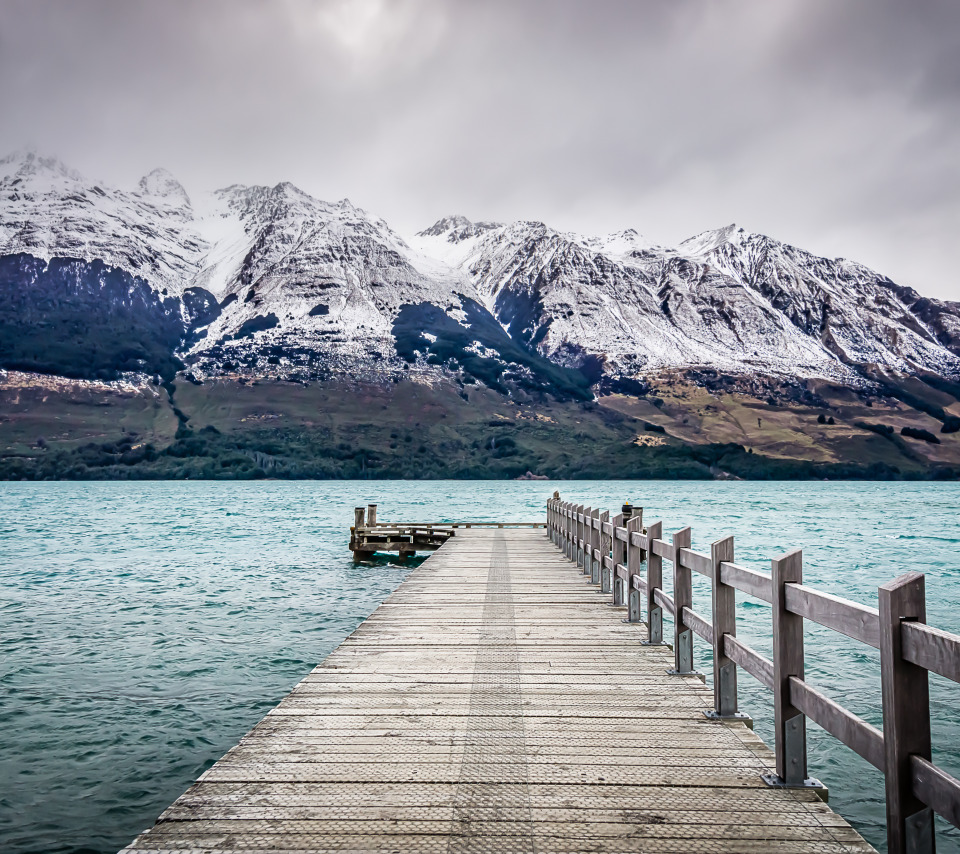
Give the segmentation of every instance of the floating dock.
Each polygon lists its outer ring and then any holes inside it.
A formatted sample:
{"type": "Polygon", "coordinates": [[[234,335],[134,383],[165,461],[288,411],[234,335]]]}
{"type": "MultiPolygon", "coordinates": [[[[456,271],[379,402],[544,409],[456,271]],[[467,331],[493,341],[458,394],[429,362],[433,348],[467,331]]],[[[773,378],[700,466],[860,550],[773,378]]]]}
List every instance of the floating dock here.
{"type": "Polygon", "coordinates": [[[370,504],[366,507],[355,507],[355,519],[350,531],[350,548],[356,561],[368,560],[377,554],[397,553],[401,559],[415,556],[417,552],[436,551],[461,528],[467,530],[475,528],[547,528],[546,522],[516,523],[490,522],[466,522],[388,523],[377,521],[377,504],[370,504]]]}
{"type": "Polygon", "coordinates": [[[643,644],[650,634],[621,607],[611,607],[609,567],[625,600],[617,559],[599,555],[600,573],[585,576],[565,555],[573,542],[570,507],[553,501],[549,529],[460,527],[346,640],[124,852],[424,852],[758,852],[866,852],[874,850],[810,788],[776,788],[763,781],[777,770],[774,754],[741,719],[714,715],[715,693],[694,673],[675,675],[675,654],[668,646],[643,644]]]}

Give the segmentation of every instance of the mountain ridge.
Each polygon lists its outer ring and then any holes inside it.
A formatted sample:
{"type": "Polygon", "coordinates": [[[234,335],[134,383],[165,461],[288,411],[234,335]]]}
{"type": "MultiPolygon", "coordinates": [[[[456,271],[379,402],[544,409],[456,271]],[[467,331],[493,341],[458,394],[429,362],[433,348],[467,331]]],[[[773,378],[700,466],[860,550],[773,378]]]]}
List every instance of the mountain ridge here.
{"type": "MultiPolygon", "coordinates": [[[[461,215],[447,216],[408,238],[347,200],[325,203],[286,181],[270,187],[235,185],[193,198],[166,169],[153,169],[130,191],[94,184],[55,159],[21,152],[0,160],[0,257],[27,256],[42,260],[71,259],[118,269],[153,288],[160,300],[179,299],[183,330],[174,354],[198,378],[235,373],[285,375],[307,381],[339,372],[389,380],[416,364],[427,370],[462,374],[467,351],[500,361],[500,373],[530,373],[549,364],[580,373],[594,386],[606,380],[640,382],[661,371],[708,369],[750,376],[824,378],[852,386],[874,386],[877,371],[960,378],[960,303],[927,298],[853,261],[825,258],[733,224],[698,234],[671,248],[652,243],[632,228],[599,237],[559,231],[540,221],[474,222],[461,215]],[[439,308],[457,347],[422,341],[419,347],[398,344],[397,325],[403,311],[405,330],[418,306],[439,308]],[[476,324],[478,305],[531,357],[504,356],[489,323],[476,324]],[[475,325],[488,332],[471,336],[475,325]]],[[[29,282],[9,280],[0,289],[30,288],[29,282]]],[[[13,311],[10,298],[0,308],[13,311]]],[[[83,310],[96,310],[88,298],[83,310]]]]}

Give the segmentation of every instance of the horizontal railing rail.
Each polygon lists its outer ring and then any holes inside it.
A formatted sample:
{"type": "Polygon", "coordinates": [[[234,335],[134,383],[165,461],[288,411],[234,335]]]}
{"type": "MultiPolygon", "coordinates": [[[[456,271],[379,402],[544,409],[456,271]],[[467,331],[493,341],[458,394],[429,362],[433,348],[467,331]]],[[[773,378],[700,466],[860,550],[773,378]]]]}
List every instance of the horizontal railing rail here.
{"type": "Polygon", "coordinates": [[[773,692],[776,774],[763,775],[768,784],[781,787],[820,786],[807,775],[806,718],[813,721],[885,774],[888,844],[890,854],[934,852],[933,812],[960,828],[960,781],[931,761],[929,671],[960,683],[960,636],[926,625],[924,575],[911,571],[879,588],[877,609],[802,584],[802,552],[798,549],[772,561],[769,575],[734,563],[734,537],[713,542],[709,555],[691,549],[691,528],[684,528],[665,540],[661,521],[642,528],[642,509],[626,505],[617,517],[593,508],[562,502],[557,494],[547,504],[547,536],[606,593],[612,593],[613,604],[628,607],[628,622],[639,623],[646,613],[646,644],[663,644],[663,613],[670,615],[674,625],[672,675],[695,675],[693,638],[696,634],[713,648],[714,707],[707,716],[725,720],[750,720],[738,710],[737,669],[744,670],[773,692]],[[804,679],[803,622],[808,620],[880,651],[882,732],[820,691],[804,679]],[[736,596],[737,591],[772,605],[772,661],[736,637],[736,596]],[[692,571],[709,579],[712,611],[709,618],[692,610],[692,571]],[[673,565],[673,596],[663,590],[663,560],[673,565]]]}

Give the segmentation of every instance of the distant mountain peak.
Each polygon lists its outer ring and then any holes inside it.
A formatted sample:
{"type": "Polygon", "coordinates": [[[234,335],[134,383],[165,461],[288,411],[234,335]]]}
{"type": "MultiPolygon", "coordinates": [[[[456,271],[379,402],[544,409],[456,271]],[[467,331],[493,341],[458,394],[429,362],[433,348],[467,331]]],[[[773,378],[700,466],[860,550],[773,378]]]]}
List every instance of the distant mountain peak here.
{"type": "Polygon", "coordinates": [[[64,164],[58,158],[51,156],[45,156],[33,148],[25,148],[9,154],[0,160],[0,180],[10,177],[17,177],[22,179],[47,176],[65,178],[72,181],[82,181],[82,175],[64,164]]]}
{"type": "Polygon", "coordinates": [[[186,191],[176,178],[167,170],[163,168],[156,168],[143,177],[138,184],[138,189],[142,195],[156,201],[188,207],[190,206],[190,199],[186,191]]]}
{"type": "Polygon", "coordinates": [[[473,222],[464,216],[460,215],[449,215],[440,219],[428,228],[418,233],[418,237],[446,237],[448,242],[455,243],[475,237],[484,232],[502,227],[501,223],[483,221],[479,222],[473,222]]]}
{"type": "Polygon", "coordinates": [[[684,254],[694,256],[705,255],[726,244],[741,245],[751,239],[760,238],[767,240],[771,239],[748,231],[736,223],[732,223],[723,227],[706,231],[685,240],[678,247],[684,254]]]}

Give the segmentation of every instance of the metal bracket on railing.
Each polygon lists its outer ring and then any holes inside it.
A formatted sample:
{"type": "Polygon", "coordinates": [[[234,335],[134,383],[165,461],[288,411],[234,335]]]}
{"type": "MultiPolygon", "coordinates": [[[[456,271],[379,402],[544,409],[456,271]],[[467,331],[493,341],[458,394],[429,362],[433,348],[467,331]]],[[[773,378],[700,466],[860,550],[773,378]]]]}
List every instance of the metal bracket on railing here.
{"type": "Polygon", "coordinates": [[[798,783],[787,783],[780,776],[774,772],[770,772],[761,775],[761,779],[771,788],[790,789],[811,789],[815,790],[819,798],[826,803],[829,798],[829,789],[822,782],[815,778],[809,777],[798,783]]]}
{"type": "Polygon", "coordinates": [[[703,715],[710,720],[724,722],[743,722],[751,731],[754,727],[754,722],[752,717],[742,712],[738,712],[728,715],[722,715],[711,709],[703,711],[703,715]]]}

